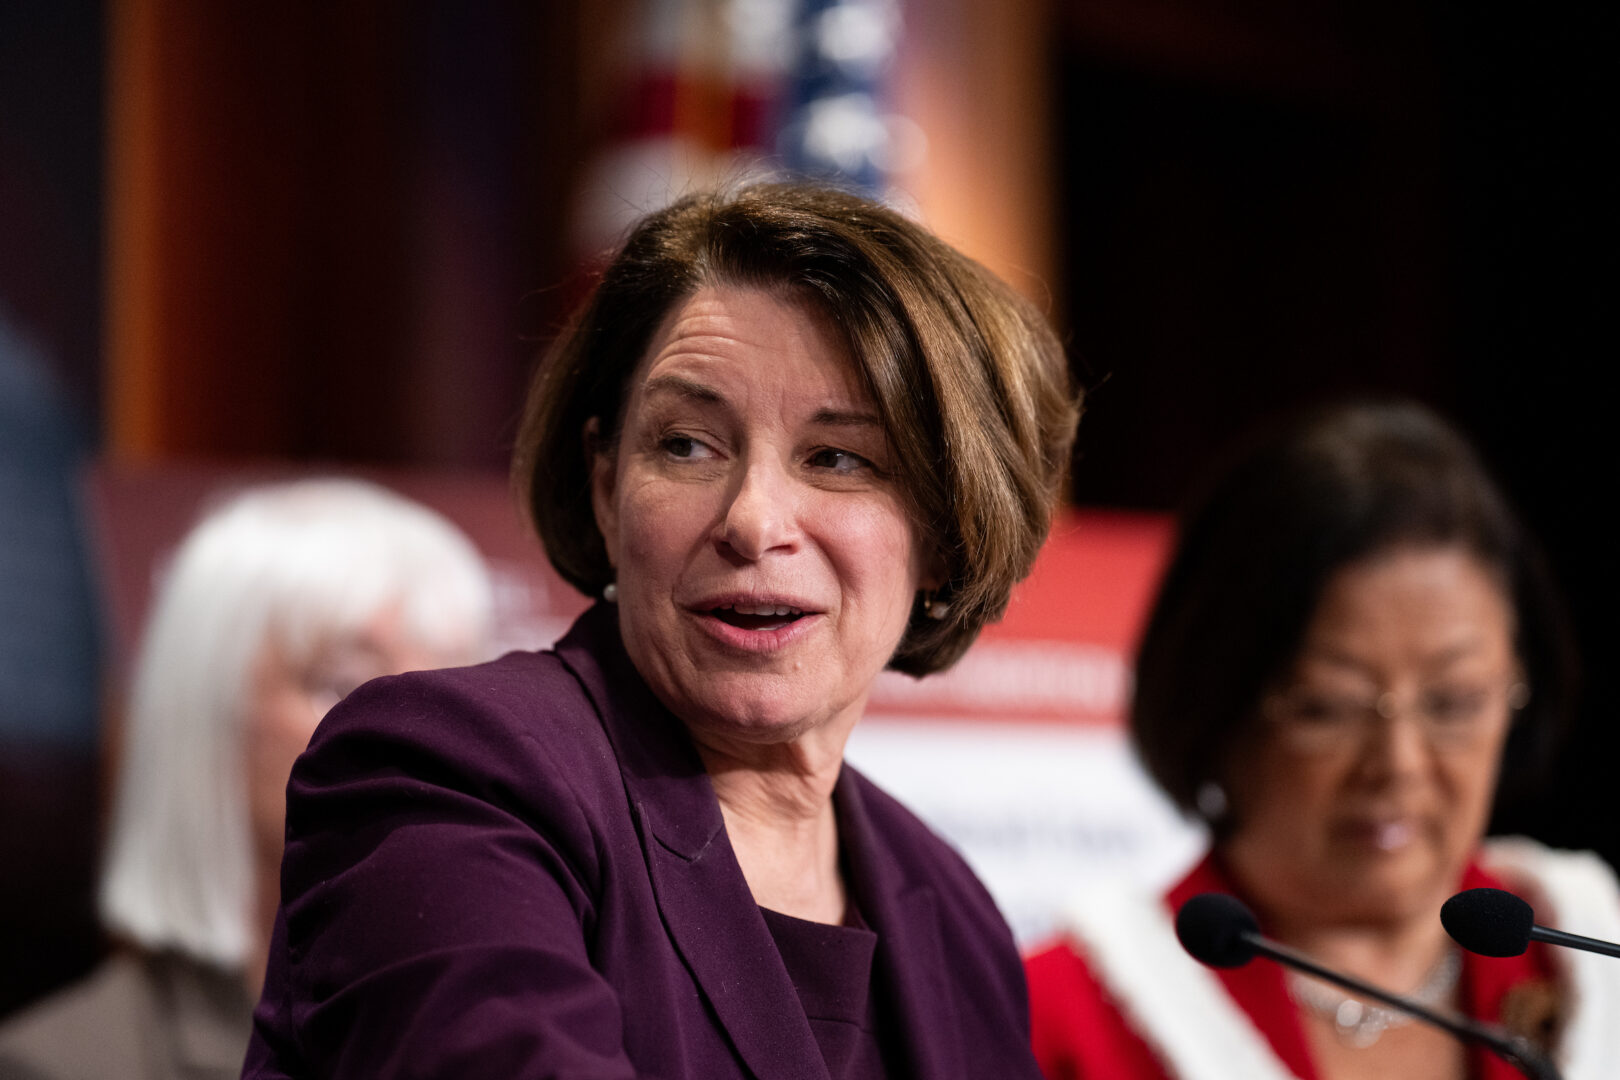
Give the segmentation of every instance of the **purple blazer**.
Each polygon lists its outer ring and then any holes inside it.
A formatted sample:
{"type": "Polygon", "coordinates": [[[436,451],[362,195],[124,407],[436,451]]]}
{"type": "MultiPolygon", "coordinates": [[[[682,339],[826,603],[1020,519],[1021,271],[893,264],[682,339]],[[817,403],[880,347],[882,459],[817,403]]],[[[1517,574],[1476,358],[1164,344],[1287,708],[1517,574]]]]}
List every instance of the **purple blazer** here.
{"type": "MultiPolygon", "coordinates": [[[[584,615],[552,653],[513,653],[486,665],[376,680],[354,693],[324,720],[290,778],[281,906],[243,1077],[619,1078],[803,1080],[827,1076],[813,1032],[733,853],[709,779],[683,727],[651,694],[623,651],[614,609],[601,604],[584,615]]],[[[1029,1043],[1026,989],[1014,941],[991,899],[961,859],[897,802],[847,766],[834,791],[849,882],[865,921],[879,934],[873,989],[887,995],[888,1042],[903,1049],[906,1078],[1040,1078],[1029,1043]]]]}

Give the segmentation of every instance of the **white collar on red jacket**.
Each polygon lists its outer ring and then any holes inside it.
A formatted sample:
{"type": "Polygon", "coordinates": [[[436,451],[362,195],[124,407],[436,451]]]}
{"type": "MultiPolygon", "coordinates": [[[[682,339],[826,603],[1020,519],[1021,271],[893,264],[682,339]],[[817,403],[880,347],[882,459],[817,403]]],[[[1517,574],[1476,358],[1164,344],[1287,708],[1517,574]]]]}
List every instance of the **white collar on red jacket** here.
{"type": "MultiPolygon", "coordinates": [[[[1098,889],[1081,894],[1065,911],[1063,928],[1133,1029],[1151,1046],[1178,1080],[1297,1080],[1244,1010],[1226,992],[1218,977],[1180,949],[1169,912],[1161,900],[1132,891],[1098,889]]],[[[1487,841],[1480,860],[1489,872],[1532,903],[1541,924],[1610,941],[1620,941],[1620,889],[1612,869],[1591,853],[1555,851],[1522,837],[1487,841]]],[[[1569,993],[1569,1010],[1556,1057],[1565,1080],[1615,1080],[1620,1058],[1620,959],[1565,949],[1553,949],[1553,960],[1569,993]]]]}
{"type": "Polygon", "coordinates": [[[1127,1023],[1145,1040],[1176,1080],[1299,1080],[1280,1060],[1248,1014],[1228,995],[1216,974],[1191,958],[1179,945],[1168,909],[1159,898],[1121,890],[1094,890],[1081,895],[1065,912],[1064,929],[1101,984],[1106,987],[1127,1023]]]}
{"type": "MultiPolygon", "coordinates": [[[[1538,923],[1582,935],[1620,943],[1620,887],[1612,870],[1595,854],[1552,850],[1528,839],[1515,837],[1487,842],[1480,859],[1486,870],[1531,903],[1538,923]]],[[[1549,953],[1567,993],[1566,1014],[1556,1058],[1565,1080],[1611,1080],[1620,1074],[1620,959],[1554,946],[1549,953]]]]}

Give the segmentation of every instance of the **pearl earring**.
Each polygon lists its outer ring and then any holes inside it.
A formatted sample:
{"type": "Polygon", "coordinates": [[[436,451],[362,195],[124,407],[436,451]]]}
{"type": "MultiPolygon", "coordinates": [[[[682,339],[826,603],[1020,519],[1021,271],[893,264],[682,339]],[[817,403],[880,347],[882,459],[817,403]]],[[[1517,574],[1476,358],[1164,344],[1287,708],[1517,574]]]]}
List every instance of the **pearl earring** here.
{"type": "Polygon", "coordinates": [[[602,599],[606,602],[615,604],[618,600],[618,587],[616,582],[609,582],[604,587],[602,591],[602,599]]]}
{"type": "Polygon", "coordinates": [[[936,599],[933,590],[924,590],[921,594],[922,601],[925,613],[930,620],[939,621],[945,619],[949,612],[950,606],[948,602],[936,599]]]}
{"type": "Polygon", "coordinates": [[[1214,781],[1207,781],[1199,786],[1195,794],[1195,804],[1200,814],[1211,823],[1221,820],[1229,810],[1229,802],[1223,787],[1214,781]]]}

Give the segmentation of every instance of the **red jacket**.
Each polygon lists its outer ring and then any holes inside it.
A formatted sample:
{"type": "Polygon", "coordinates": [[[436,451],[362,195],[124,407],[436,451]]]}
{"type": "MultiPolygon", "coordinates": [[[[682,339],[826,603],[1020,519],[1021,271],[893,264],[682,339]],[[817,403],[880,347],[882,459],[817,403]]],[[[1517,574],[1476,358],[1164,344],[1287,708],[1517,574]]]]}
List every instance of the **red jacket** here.
{"type": "MultiPolygon", "coordinates": [[[[1025,963],[1031,998],[1032,1038],[1036,1056],[1049,1080],[1177,1080],[1143,1036],[1130,1025],[1072,940],[1064,940],[1030,957],[1025,963]]],[[[1297,1005],[1291,1000],[1281,966],[1261,959],[1244,967],[1216,971],[1224,989],[1253,1021],[1279,1060],[1301,1080],[1317,1080],[1297,1005]]],[[[1504,998],[1512,988],[1531,980],[1552,978],[1544,948],[1537,944],[1521,958],[1483,960],[1465,952],[1459,990],[1461,1008],[1470,1015],[1495,1022],[1500,1020],[1504,998]]],[[[1211,857],[1204,860],[1162,899],[1172,913],[1193,896],[1208,891],[1237,893],[1211,857]]],[[[1485,1050],[1471,1053],[1470,1074],[1478,1080],[1521,1080],[1520,1073],[1485,1050]]],[[[1458,888],[1499,887],[1495,881],[1476,866],[1470,866],[1458,888]]]]}

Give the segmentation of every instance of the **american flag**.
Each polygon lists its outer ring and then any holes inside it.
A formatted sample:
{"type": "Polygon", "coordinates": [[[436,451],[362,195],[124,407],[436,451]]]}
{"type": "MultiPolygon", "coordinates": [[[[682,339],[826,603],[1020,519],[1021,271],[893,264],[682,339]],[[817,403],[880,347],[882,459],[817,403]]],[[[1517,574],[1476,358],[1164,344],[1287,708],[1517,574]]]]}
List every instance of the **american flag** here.
{"type": "Polygon", "coordinates": [[[576,242],[582,254],[591,255],[610,247],[632,220],[690,190],[760,176],[802,175],[843,181],[880,197],[888,196],[891,175],[915,165],[924,148],[918,127],[889,110],[888,93],[904,23],[898,0],[638,0],[622,51],[624,64],[611,144],[587,171],[576,218],[576,242]]]}

